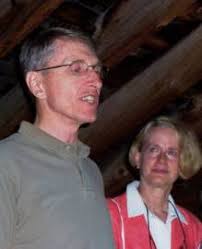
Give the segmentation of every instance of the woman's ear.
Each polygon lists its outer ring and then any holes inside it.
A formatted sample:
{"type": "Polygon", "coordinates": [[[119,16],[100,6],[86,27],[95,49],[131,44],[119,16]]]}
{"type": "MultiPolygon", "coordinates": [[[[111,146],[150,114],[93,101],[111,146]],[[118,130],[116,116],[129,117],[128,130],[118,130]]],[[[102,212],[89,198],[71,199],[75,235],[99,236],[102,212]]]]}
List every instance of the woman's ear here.
{"type": "Polygon", "coordinates": [[[141,152],[137,151],[134,153],[134,159],[136,167],[137,168],[139,169],[140,167],[140,162],[141,152]]]}
{"type": "Polygon", "coordinates": [[[134,168],[139,168],[140,164],[140,157],[141,151],[140,153],[136,147],[134,147],[130,150],[129,159],[129,160],[131,164],[134,168]]]}
{"type": "Polygon", "coordinates": [[[26,83],[30,91],[36,98],[40,99],[44,99],[46,97],[45,90],[43,84],[43,79],[41,74],[37,72],[31,71],[27,73],[26,78],[26,83]]]}

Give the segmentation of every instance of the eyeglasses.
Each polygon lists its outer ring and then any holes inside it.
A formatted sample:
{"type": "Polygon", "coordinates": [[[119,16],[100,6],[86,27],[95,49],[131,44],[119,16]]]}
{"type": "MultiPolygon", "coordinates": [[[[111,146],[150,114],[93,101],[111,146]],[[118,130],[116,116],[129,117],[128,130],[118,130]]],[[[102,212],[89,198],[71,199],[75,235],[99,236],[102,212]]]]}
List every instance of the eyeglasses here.
{"type": "Polygon", "coordinates": [[[47,67],[42,68],[34,70],[35,71],[37,72],[42,71],[48,70],[55,69],[63,67],[69,67],[71,73],[72,73],[75,75],[81,76],[84,75],[90,71],[93,71],[100,75],[102,78],[105,76],[107,70],[102,64],[98,63],[94,65],[88,65],[85,61],[81,60],[76,60],[65,64],[53,66],[47,67]]]}
{"type": "Polygon", "coordinates": [[[156,158],[157,157],[163,153],[166,157],[167,159],[172,160],[177,160],[179,156],[179,153],[177,149],[173,148],[169,148],[165,151],[163,151],[163,150],[159,145],[151,144],[147,146],[144,146],[146,147],[142,150],[147,154],[152,158],[156,158]]]}

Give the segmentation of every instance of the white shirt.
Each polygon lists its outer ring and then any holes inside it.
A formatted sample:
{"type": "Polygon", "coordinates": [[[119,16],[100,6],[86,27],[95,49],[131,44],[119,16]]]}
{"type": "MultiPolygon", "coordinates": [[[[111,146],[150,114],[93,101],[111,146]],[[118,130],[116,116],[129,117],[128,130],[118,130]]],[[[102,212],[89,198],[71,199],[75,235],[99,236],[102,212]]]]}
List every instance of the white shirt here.
{"type": "Polygon", "coordinates": [[[171,247],[171,223],[173,219],[178,218],[179,216],[180,221],[186,223],[184,216],[183,216],[177,208],[171,195],[169,195],[168,215],[165,223],[155,215],[149,211],[148,215],[149,219],[148,223],[147,216],[147,211],[144,203],[141,196],[138,191],[137,188],[139,185],[139,181],[135,181],[127,185],[126,195],[127,197],[127,206],[128,216],[131,217],[138,216],[143,214],[144,215],[149,227],[148,228],[155,244],[157,249],[170,249],[171,247]],[[178,217],[177,216],[178,213],[178,217]]]}

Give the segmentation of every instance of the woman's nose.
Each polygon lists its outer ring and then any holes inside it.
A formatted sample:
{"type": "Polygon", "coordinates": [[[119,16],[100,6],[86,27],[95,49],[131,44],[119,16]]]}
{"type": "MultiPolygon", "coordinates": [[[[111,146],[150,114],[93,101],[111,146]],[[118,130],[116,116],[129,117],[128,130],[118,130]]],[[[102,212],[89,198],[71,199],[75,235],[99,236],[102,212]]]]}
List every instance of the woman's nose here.
{"type": "Polygon", "coordinates": [[[167,160],[167,152],[165,151],[160,151],[158,158],[160,161],[164,161],[167,160]]]}

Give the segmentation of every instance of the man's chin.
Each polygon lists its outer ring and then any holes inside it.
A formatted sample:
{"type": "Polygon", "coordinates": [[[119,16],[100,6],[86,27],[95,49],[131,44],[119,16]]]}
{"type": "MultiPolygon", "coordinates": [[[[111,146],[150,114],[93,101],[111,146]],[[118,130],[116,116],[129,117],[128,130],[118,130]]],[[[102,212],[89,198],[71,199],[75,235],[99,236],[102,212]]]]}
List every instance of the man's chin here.
{"type": "Polygon", "coordinates": [[[88,123],[94,123],[96,121],[97,117],[96,115],[94,116],[88,120],[88,123]]]}
{"type": "Polygon", "coordinates": [[[81,123],[83,124],[81,125],[86,124],[90,124],[95,122],[97,118],[97,115],[91,115],[93,116],[86,117],[83,119],[81,123]]]}

